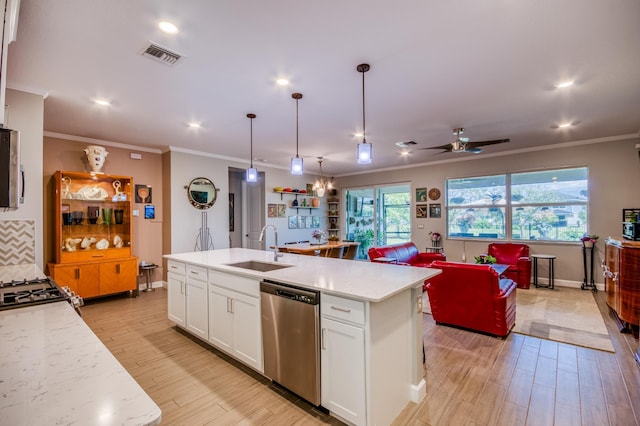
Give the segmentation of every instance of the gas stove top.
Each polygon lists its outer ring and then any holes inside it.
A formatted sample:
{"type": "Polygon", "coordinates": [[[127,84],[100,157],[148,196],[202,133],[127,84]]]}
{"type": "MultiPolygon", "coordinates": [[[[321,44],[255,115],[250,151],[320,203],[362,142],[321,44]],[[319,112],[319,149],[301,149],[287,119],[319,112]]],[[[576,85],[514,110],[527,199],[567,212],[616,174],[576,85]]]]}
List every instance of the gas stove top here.
{"type": "Polygon", "coordinates": [[[9,309],[67,300],[76,308],[83,305],[82,299],[70,291],[68,287],[60,288],[51,278],[46,277],[42,278],[37,278],[20,280],[0,281],[0,310],[9,309]]]}

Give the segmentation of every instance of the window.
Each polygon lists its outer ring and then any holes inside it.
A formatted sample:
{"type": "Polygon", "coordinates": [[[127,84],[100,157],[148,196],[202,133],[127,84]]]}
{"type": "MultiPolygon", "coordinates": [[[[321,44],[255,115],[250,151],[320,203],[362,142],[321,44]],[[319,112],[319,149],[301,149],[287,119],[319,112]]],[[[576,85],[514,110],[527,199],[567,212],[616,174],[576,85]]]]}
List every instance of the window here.
{"type": "Polygon", "coordinates": [[[373,245],[385,245],[409,241],[411,237],[410,198],[410,186],[407,184],[387,186],[377,186],[373,188],[351,189],[346,190],[346,220],[346,239],[360,242],[359,248],[356,259],[367,259],[367,249],[373,245]]]}
{"type": "Polygon", "coordinates": [[[447,180],[447,220],[449,237],[555,241],[577,241],[587,231],[588,179],[588,168],[578,168],[509,174],[447,180]]]}

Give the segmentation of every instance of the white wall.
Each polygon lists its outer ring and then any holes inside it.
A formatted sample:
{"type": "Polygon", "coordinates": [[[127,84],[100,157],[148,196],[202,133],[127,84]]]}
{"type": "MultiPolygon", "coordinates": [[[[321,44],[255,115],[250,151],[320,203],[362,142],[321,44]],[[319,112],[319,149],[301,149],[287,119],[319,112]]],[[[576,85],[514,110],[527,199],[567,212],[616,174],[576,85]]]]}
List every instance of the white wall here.
{"type": "MultiPolygon", "coordinates": [[[[245,169],[248,165],[237,162],[181,151],[170,151],[170,179],[171,183],[170,194],[171,212],[170,247],[164,247],[165,253],[176,253],[193,251],[201,224],[201,211],[194,208],[188,201],[185,187],[195,177],[206,177],[212,180],[219,191],[217,201],[207,212],[209,229],[216,249],[229,247],[229,236],[228,197],[230,185],[229,180],[229,168],[245,169]]],[[[314,175],[292,176],[287,170],[257,166],[258,170],[265,174],[265,223],[275,225],[278,231],[279,242],[311,240],[311,229],[288,229],[287,218],[267,218],[267,204],[290,203],[295,197],[286,195],[281,198],[280,194],[274,193],[273,188],[277,186],[306,189],[306,184],[316,181],[314,175]]],[[[327,229],[326,202],[321,202],[321,208],[314,210],[312,214],[320,216],[321,229],[327,229]]],[[[273,233],[269,232],[267,236],[265,248],[274,245],[273,233]]],[[[298,214],[295,209],[287,208],[287,216],[298,214]]],[[[309,209],[300,209],[299,215],[309,215],[309,209]]],[[[241,225],[236,220],[236,229],[241,225]]]]}
{"type": "Polygon", "coordinates": [[[17,210],[9,212],[0,212],[0,220],[11,220],[22,219],[35,221],[35,255],[37,265],[44,270],[43,259],[43,124],[44,98],[40,95],[36,95],[10,89],[6,90],[7,119],[5,127],[20,131],[21,161],[25,170],[25,201],[17,210]]]}
{"type": "MultiPolygon", "coordinates": [[[[430,245],[428,233],[434,230],[446,236],[445,179],[510,172],[529,171],[588,165],[590,186],[589,221],[589,232],[601,236],[595,251],[596,281],[602,283],[602,274],[599,266],[604,255],[604,239],[609,236],[621,239],[621,217],[623,208],[640,208],[640,192],[637,187],[640,180],[640,160],[635,144],[640,143],[640,138],[594,143],[515,154],[487,157],[460,154],[461,161],[427,165],[391,171],[343,177],[338,180],[342,189],[346,188],[407,181],[412,181],[412,195],[420,187],[441,189],[442,197],[437,202],[442,203],[442,219],[416,219],[414,201],[412,201],[412,240],[422,249],[430,245]],[[424,229],[417,229],[418,224],[424,225],[424,229]]],[[[555,278],[560,281],[564,280],[571,284],[582,281],[583,273],[581,243],[549,243],[528,241],[531,252],[557,255],[555,278]]],[[[464,253],[467,262],[473,262],[473,256],[486,252],[488,241],[445,240],[443,244],[448,260],[461,261],[464,253]]]]}

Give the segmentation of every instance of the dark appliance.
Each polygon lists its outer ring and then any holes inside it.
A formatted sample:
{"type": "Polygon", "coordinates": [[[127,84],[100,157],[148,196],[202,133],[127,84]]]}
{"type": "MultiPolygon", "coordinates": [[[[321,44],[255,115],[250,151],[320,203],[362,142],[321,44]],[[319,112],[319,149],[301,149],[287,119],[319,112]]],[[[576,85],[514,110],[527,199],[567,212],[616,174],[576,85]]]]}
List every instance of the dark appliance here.
{"type": "Polygon", "coordinates": [[[18,208],[24,199],[24,175],[20,163],[20,144],[18,131],[4,128],[0,128],[0,208],[13,210],[18,208]]]}
{"type": "Polygon", "coordinates": [[[44,278],[4,281],[0,281],[0,310],[3,310],[61,301],[68,301],[76,310],[81,315],[79,307],[83,305],[83,299],[75,294],[67,287],[60,288],[49,276],[44,278]]]}
{"type": "Polygon", "coordinates": [[[623,222],[623,228],[622,233],[624,239],[637,241],[640,240],[640,222],[623,222]]]}

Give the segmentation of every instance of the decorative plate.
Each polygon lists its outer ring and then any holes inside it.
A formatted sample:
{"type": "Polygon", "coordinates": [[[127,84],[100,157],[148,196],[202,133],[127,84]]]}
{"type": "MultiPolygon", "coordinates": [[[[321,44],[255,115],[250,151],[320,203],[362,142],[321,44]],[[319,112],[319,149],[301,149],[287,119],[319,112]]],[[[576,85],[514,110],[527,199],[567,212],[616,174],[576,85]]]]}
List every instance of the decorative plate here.
{"type": "Polygon", "coordinates": [[[434,200],[434,201],[439,199],[441,195],[440,190],[437,189],[437,188],[433,188],[429,190],[428,195],[429,199],[434,200]]]}

